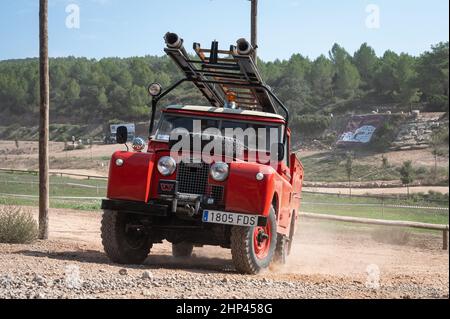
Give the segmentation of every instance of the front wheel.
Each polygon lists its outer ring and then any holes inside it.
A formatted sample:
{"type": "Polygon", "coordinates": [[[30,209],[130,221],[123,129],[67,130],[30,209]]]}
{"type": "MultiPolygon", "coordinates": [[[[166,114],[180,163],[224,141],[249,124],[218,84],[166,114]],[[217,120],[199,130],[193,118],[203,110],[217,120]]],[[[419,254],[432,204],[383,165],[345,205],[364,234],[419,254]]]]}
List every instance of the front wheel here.
{"type": "Polygon", "coordinates": [[[105,252],[111,261],[120,264],[142,264],[145,260],[150,252],[152,245],[149,241],[149,235],[143,226],[140,226],[139,218],[133,215],[106,210],[103,214],[101,226],[101,236],[105,252]]]}
{"type": "Polygon", "coordinates": [[[277,240],[277,229],[275,209],[271,207],[267,225],[263,227],[249,227],[233,226],[231,233],[231,250],[233,262],[238,272],[246,274],[256,274],[260,272],[264,269],[268,268],[274,256],[277,240]]]}

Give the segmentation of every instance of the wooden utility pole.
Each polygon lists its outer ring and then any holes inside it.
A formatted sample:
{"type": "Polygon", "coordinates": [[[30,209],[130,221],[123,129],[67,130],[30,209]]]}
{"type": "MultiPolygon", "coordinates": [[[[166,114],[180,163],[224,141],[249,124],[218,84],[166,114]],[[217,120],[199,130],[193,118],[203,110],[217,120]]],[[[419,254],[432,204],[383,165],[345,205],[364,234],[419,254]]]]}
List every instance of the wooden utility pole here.
{"type": "Polygon", "coordinates": [[[48,151],[49,129],[49,70],[48,47],[48,0],[40,0],[39,20],[40,36],[40,118],[39,141],[39,239],[43,240],[48,239],[48,223],[49,201],[49,174],[48,151]]]}
{"type": "Polygon", "coordinates": [[[253,59],[254,57],[255,64],[257,64],[257,52],[258,44],[257,46],[258,40],[258,0],[251,0],[251,44],[254,49],[254,54],[253,59]]]}

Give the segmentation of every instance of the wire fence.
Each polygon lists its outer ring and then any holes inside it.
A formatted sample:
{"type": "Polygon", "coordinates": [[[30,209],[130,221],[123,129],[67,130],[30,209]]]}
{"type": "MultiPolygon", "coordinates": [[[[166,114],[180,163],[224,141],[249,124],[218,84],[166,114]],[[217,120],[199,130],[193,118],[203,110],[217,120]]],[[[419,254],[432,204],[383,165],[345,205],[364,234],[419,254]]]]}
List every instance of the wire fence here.
{"type": "MultiPolygon", "coordinates": [[[[440,206],[448,206],[449,202],[448,197],[448,191],[446,196],[442,194],[443,197],[447,197],[441,199],[429,198],[429,196],[424,196],[425,194],[412,194],[408,197],[407,195],[403,194],[392,194],[388,191],[383,194],[355,194],[337,193],[327,192],[307,191],[303,190],[302,193],[314,196],[323,196],[332,197],[340,199],[356,199],[360,198],[365,199],[372,199],[376,200],[389,202],[396,201],[400,203],[410,202],[416,200],[417,202],[417,196],[421,197],[421,202],[425,202],[431,205],[440,206]]],[[[347,188],[342,188],[343,190],[347,190],[347,188]]]]}
{"type": "MultiPolygon", "coordinates": [[[[82,174],[71,173],[61,172],[50,171],[49,174],[51,176],[56,176],[65,177],[63,176],[70,177],[79,177],[84,178],[89,180],[93,179],[94,181],[95,179],[102,180],[107,180],[107,177],[103,176],[99,176],[82,174]]],[[[4,172],[14,174],[14,173],[23,174],[38,175],[40,171],[30,170],[24,170],[10,169],[0,168],[0,172],[4,172]]]]}
{"type": "MultiPolygon", "coordinates": [[[[97,199],[106,196],[107,183],[107,179],[100,179],[88,175],[54,172],[50,177],[50,199],[67,199],[76,200],[97,199]]],[[[38,197],[39,183],[38,178],[34,171],[0,170],[0,197],[5,198],[26,198],[30,199],[38,197]]]]}
{"type": "Polygon", "coordinates": [[[415,222],[435,224],[449,224],[449,202],[438,199],[431,199],[421,195],[409,198],[392,195],[347,195],[323,193],[303,192],[300,211],[316,214],[325,215],[337,215],[345,217],[364,218],[385,220],[415,222]]]}
{"type": "MultiPolygon", "coordinates": [[[[403,197],[388,195],[349,195],[322,193],[303,191],[301,205],[301,211],[319,214],[331,214],[367,218],[398,220],[405,220],[441,224],[448,224],[449,208],[448,201],[421,198],[417,200],[408,199],[403,197]]],[[[101,200],[106,196],[107,180],[88,178],[87,175],[76,174],[76,180],[72,174],[67,175],[55,173],[50,179],[50,200],[55,203],[64,202],[80,205],[87,202],[94,203],[90,206],[99,209],[101,200]]],[[[38,199],[38,183],[37,176],[28,172],[10,171],[0,171],[0,198],[3,203],[10,201],[19,202],[25,201],[35,203],[38,199]]]]}
{"type": "Polygon", "coordinates": [[[396,205],[392,205],[386,204],[382,205],[378,204],[365,204],[345,203],[341,203],[319,202],[309,201],[305,201],[301,203],[304,205],[324,205],[328,206],[333,205],[333,206],[354,207],[366,207],[389,208],[402,208],[416,210],[420,210],[441,211],[449,211],[449,207],[418,206],[396,205]]]}

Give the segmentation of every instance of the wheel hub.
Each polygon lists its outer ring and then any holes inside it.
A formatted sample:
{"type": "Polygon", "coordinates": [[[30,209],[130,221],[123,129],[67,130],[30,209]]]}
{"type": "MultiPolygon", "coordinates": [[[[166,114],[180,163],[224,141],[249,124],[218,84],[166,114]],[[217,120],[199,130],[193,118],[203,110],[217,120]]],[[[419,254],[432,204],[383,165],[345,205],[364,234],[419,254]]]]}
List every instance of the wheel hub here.
{"type": "Polygon", "coordinates": [[[270,228],[270,224],[269,223],[264,227],[255,227],[253,236],[254,246],[254,250],[255,254],[258,259],[262,259],[266,258],[269,254],[271,241],[271,236],[272,236],[270,228]]]}
{"type": "Polygon", "coordinates": [[[147,240],[146,236],[146,232],[144,228],[140,225],[137,225],[129,224],[125,226],[125,233],[126,237],[125,238],[129,246],[133,248],[138,248],[142,246],[146,241],[147,240]]]}
{"type": "Polygon", "coordinates": [[[258,244],[262,244],[263,242],[269,238],[269,235],[264,232],[264,230],[260,230],[257,236],[257,238],[258,244]]]}

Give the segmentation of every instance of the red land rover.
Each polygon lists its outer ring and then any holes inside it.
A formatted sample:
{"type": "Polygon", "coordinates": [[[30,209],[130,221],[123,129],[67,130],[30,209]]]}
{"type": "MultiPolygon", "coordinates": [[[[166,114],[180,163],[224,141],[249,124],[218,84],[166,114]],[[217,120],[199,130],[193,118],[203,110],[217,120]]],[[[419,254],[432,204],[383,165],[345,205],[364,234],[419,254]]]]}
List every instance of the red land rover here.
{"type": "MultiPolygon", "coordinates": [[[[291,154],[288,110],[267,85],[263,82],[251,56],[252,49],[249,43],[242,39],[228,51],[218,50],[217,42],[213,42],[211,49],[202,49],[198,43],[193,45],[198,57],[189,56],[183,46],[183,39],[170,32],[166,36],[166,52],[187,76],[163,92],[159,84],[150,85],[149,92],[153,98],[149,140],[147,150],[143,139],[137,138],[133,141],[133,151],[117,151],[111,158],[107,198],[102,202],[103,216],[101,232],[105,251],[113,262],[128,264],[141,264],[147,258],[153,245],[167,241],[171,243],[173,256],[179,258],[190,258],[194,246],[215,245],[230,249],[235,267],[241,273],[256,274],[274,262],[284,263],[290,251],[297,222],[303,178],[303,167],[295,154],[291,154]],[[170,106],[163,108],[156,126],[157,105],[159,101],[184,82],[192,82],[209,102],[210,106],[170,106]],[[244,137],[237,136],[237,132],[244,133],[244,137]],[[234,132],[230,137],[226,132],[234,132]],[[208,143],[216,146],[208,148],[208,143]],[[179,147],[187,144],[188,148],[179,147]],[[257,132],[254,136],[248,133],[257,132]]],[[[126,127],[120,127],[117,133],[117,142],[127,143],[126,127]]]]}

